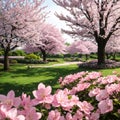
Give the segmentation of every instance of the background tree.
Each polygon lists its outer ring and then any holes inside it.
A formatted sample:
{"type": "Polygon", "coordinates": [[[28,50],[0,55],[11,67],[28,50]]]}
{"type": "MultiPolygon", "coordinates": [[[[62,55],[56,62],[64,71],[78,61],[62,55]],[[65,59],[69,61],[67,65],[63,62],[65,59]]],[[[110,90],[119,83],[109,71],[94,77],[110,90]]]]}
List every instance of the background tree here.
{"type": "Polygon", "coordinates": [[[29,44],[26,44],[25,48],[24,48],[26,52],[36,52],[40,51],[42,54],[43,61],[46,62],[47,53],[48,54],[53,54],[64,53],[65,49],[65,40],[63,38],[61,33],[57,28],[50,24],[45,23],[43,24],[39,27],[40,26],[36,27],[36,28],[38,32],[37,33],[30,42],[27,43],[29,44]]]}
{"type": "Polygon", "coordinates": [[[41,7],[43,0],[23,0],[22,1],[20,0],[14,1],[16,0],[1,0],[0,3],[0,46],[4,51],[4,70],[8,70],[9,68],[9,61],[8,56],[9,52],[17,47],[23,45],[21,44],[26,44],[23,42],[27,42],[25,40],[34,36],[34,32],[32,31],[35,31],[35,25],[38,21],[42,23],[43,19],[45,15],[44,11],[43,13],[44,7],[41,7]]]}
{"type": "Polygon", "coordinates": [[[67,25],[72,29],[66,30],[62,30],[67,33],[78,37],[82,37],[86,38],[87,37],[94,38],[98,46],[97,54],[98,56],[98,65],[105,64],[105,48],[106,44],[110,38],[114,35],[117,36],[119,35],[120,23],[120,0],[53,0],[57,5],[65,9],[68,13],[66,14],[56,14],[59,19],[67,22],[67,25]]]}
{"type": "Polygon", "coordinates": [[[79,40],[74,42],[69,46],[68,46],[66,51],[71,54],[75,54],[76,53],[86,55],[86,61],[88,59],[88,55],[92,53],[96,53],[97,51],[97,46],[91,41],[87,41],[79,40]]]}
{"type": "Polygon", "coordinates": [[[115,61],[116,53],[120,53],[120,39],[119,41],[120,37],[116,38],[114,35],[113,38],[112,36],[108,42],[107,42],[105,50],[107,58],[108,59],[112,56],[115,61]]]}

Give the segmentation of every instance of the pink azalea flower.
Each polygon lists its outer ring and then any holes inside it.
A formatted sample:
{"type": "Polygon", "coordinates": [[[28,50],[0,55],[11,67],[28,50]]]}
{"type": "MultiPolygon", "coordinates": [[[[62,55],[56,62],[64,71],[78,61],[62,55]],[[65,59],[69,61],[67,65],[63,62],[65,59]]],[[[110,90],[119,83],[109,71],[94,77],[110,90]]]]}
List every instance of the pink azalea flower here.
{"type": "Polygon", "coordinates": [[[61,115],[60,120],[66,120],[64,116],[62,116],[61,115]]]}
{"type": "Polygon", "coordinates": [[[102,84],[107,84],[108,83],[106,79],[106,77],[100,77],[99,79],[98,77],[97,83],[102,84]]]}
{"type": "Polygon", "coordinates": [[[112,83],[116,81],[119,81],[119,78],[115,75],[110,75],[106,77],[106,79],[108,83],[112,83]]]}
{"type": "Polygon", "coordinates": [[[4,119],[17,120],[25,120],[25,117],[22,115],[18,115],[17,110],[16,108],[11,108],[13,109],[7,110],[8,109],[4,106],[1,106],[0,109],[0,119],[4,119]]]}
{"type": "Polygon", "coordinates": [[[67,93],[69,93],[66,89],[64,90],[59,90],[54,96],[54,100],[52,104],[53,106],[57,107],[62,106],[63,109],[67,111],[69,111],[72,107],[78,103],[79,99],[78,97],[74,95],[70,95],[67,93]]]}
{"type": "Polygon", "coordinates": [[[5,106],[3,105],[1,105],[0,108],[0,120],[5,119],[6,118],[6,114],[7,110],[5,106]]]}
{"type": "Polygon", "coordinates": [[[111,99],[107,98],[106,100],[103,100],[98,103],[98,108],[100,109],[100,113],[103,114],[104,114],[113,110],[113,101],[111,99]]]}
{"type": "Polygon", "coordinates": [[[108,90],[101,90],[96,96],[96,100],[99,101],[103,100],[109,97],[109,95],[107,91],[108,90]]]}
{"type": "Polygon", "coordinates": [[[115,83],[110,85],[107,85],[105,88],[109,95],[111,95],[115,92],[116,92],[120,91],[120,85],[115,83]]]}
{"type": "Polygon", "coordinates": [[[116,81],[120,81],[120,79],[115,75],[110,75],[106,77],[102,77],[98,78],[97,82],[101,84],[107,84],[114,83],[116,81]]]}
{"type": "MultiPolygon", "coordinates": [[[[34,98],[35,96],[36,103],[51,103],[53,100],[53,96],[52,98],[51,91],[52,91],[51,86],[50,86],[45,87],[45,85],[41,83],[38,85],[38,90],[34,90],[33,92],[34,98]]],[[[35,102],[35,101],[34,100],[34,102],[35,102]]]]}
{"type": "Polygon", "coordinates": [[[60,105],[65,107],[68,102],[68,96],[63,90],[59,90],[54,96],[54,100],[52,104],[54,105],[52,106],[59,107],[60,105]]]}
{"type": "Polygon", "coordinates": [[[22,96],[21,106],[25,109],[28,109],[34,106],[34,104],[30,98],[30,96],[27,96],[27,95],[23,93],[22,96]]]}
{"type": "Polygon", "coordinates": [[[84,90],[88,88],[89,88],[90,84],[91,83],[80,83],[80,82],[76,85],[78,86],[73,87],[70,91],[70,94],[76,94],[76,93],[84,90]]]}
{"type": "Polygon", "coordinates": [[[100,89],[98,88],[96,88],[94,89],[89,92],[89,96],[92,97],[93,97],[100,93],[100,89]]]}
{"type": "Polygon", "coordinates": [[[93,112],[90,117],[90,120],[99,120],[100,114],[99,112],[93,112]]]}
{"type": "Polygon", "coordinates": [[[71,114],[72,113],[67,113],[66,116],[66,120],[73,120],[73,118],[71,114]]]}
{"type": "Polygon", "coordinates": [[[62,83],[63,79],[61,76],[58,81],[60,82],[58,83],[62,83]]]}
{"type": "Polygon", "coordinates": [[[77,93],[77,87],[73,87],[70,91],[70,94],[74,94],[73,95],[77,93]]]}
{"type": "Polygon", "coordinates": [[[53,111],[54,110],[50,111],[48,116],[47,120],[60,120],[61,114],[60,116],[60,112],[56,111],[58,110],[53,111]]]}
{"type": "Polygon", "coordinates": [[[6,118],[10,118],[12,120],[25,120],[25,117],[22,115],[17,115],[17,109],[16,108],[12,108],[12,109],[8,111],[6,116],[8,117],[6,118]]]}
{"type": "Polygon", "coordinates": [[[92,72],[88,73],[89,74],[85,77],[90,79],[87,80],[94,79],[99,79],[97,78],[101,77],[102,74],[99,72],[92,72]]]}
{"type": "Polygon", "coordinates": [[[60,78],[59,81],[60,81],[62,86],[69,84],[77,80],[82,78],[86,73],[87,72],[82,71],[84,72],[81,72],[74,74],[67,75],[64,79],[60,78]]]}
{"type": "Polygon", "coordinates": [[[117,112],[120,114],[120,110],[119,108],[117,112]]]}
{"type": "Polygon", "coordinates": [[[77,105],[78,101],[79,103],[79,98],[75,95],[70,95],[69,102],[71,105],[72,106],[77,105]]]}
{"type": "Polygon", "coordinates": [[[36,108],[32,107],[31,108],[24,110],[23,113],[26,119],[24,120],[39,120],[42,116],[43,115],[39,112],[36,112],[36,108]]]}
{"type": "Polygon", "coordinates": [[[73,115],[73,119],[71,120],[83,120],[83,116],[84,116],[82,112],[80,110],[76,110],[78,111],[73,115]]]}
{"type": "Polygon", "coordinates": [[[86,114],[90,114],[90,113],[94,108],[91,104],[86,101],[82,101],[84,102],[80,102],[77,104],[81,111],[82,111],[86,114]]]}
{"type": "Polygon", "coordinates": [[[78,92],[82,91],[86,89],[90,86],[90,83],[80,83],[82,84],[77,84],[77,88],[76,86],[77,92],[78,92]]]}
{"type": "Polygon", "coordinates": [[[1,104],[6,106],[7,108],[11,108],[12,106],[17,107],[20,105],[21,101],[20,97],[15,97],[15,94],[13,90],[12,90],[8,92],[7,96],[3,95],[0,95],[0,100],[1,104]]]}

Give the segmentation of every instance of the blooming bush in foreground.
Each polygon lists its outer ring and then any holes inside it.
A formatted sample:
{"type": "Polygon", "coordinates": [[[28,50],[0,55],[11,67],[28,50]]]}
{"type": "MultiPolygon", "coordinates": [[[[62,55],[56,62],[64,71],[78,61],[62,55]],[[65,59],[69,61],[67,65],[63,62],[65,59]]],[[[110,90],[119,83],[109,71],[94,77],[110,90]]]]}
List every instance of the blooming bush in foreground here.
{"type": "Polygon", "coordinates": [[[32,98],[32,99],[24,93],[20,96],[15,98],[15,94],[13,90],[9,91],[7,95],[0,95],[0,120],[112,120],[119,120],[120,118],[120,98],[119,93],[120,95],[120,78],[115,75],[109,75],[105,77],[103,77],[101,73],[97,72],[80,72],[78,73],[69,75],[63,78],[61,77],[59,81],[61,85],[61,89],[58,89],[53,95],[51,86],[46,86],[42,83],[39,84],[37,90],[32,91],[34,98],[32,98]]]}

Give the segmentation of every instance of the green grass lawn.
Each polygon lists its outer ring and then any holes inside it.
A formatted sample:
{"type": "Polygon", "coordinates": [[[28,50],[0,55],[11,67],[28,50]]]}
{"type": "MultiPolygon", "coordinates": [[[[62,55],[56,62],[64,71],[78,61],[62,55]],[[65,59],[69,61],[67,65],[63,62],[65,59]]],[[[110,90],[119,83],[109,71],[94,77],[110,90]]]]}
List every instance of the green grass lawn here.
{"type": "MultiPolygon", "coordinates": [[[[32,68],[28,69],[26,65],[12,65],[10,71],[8,72],[2,72],[2,68],[0,67],[1,68],[0,75],[0,93],[3,94],[7,94],[7,92],[11,90],[15,90],[15,92],[17,96],[22,94],[22,92],[26,93],[31,95],[31,92],[36,89],[37,89],[38,84],[41,82],[45,84],[46,85],[51,85],[54,91],[59,87],[58,80],[61,75],[63,77],[69,74],[78,72],[83,71],[93,71],[91,70],[78,68],[78,66],[76,65],[63,66],[59,67],[41,68],[32,68]]],[[[100,71],[105,75],[111,74],[113,70],[118,71],[120,71],[120,68],[115,68],[117,69],[110,69],[98,70],[96,71],[100,71]]]]}

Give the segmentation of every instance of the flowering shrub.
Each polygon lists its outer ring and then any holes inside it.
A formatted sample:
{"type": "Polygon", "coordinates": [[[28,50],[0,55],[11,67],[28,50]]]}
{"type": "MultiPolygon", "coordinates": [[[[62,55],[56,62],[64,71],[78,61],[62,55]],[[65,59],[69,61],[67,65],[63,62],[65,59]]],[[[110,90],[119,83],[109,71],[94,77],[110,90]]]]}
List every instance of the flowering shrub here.
{"type": "Polygon", "coordinates": [[[59,89],[53,94],[51,94],[52,90],[51,86],[46,86],[42,83],[39,84],[37,90],[32,91],[34,98],[32,99],[24,93],[20,96],[15,98],[15,94],[13,90],[9,91],[7,95],[0,95],[0,120],[112,120],[116,120],[120,119],[120,95],[119,97],[120,91],[120,78],[115,75],[111,75],[104,77],[103,77],[101,73],[97,72],[80,72],[78,73],[69,75],[63,78],[61,77],[59,81],[61,85],[61,89],[59,89]]]}
{"type": "Polygon", "coordinates": [[[105,64],[99,65],[97,64],[98,60],[93,60],[86,62],[84,62],[80,64],[78,64],[79,68],[85,68],[89,69],[87,68],[94,69],[101,69],[112,68],[116,68],[120,67],[120,62],[118,61],[110,60],[106,59],[108,60],[105,60],[105,64]]]}

